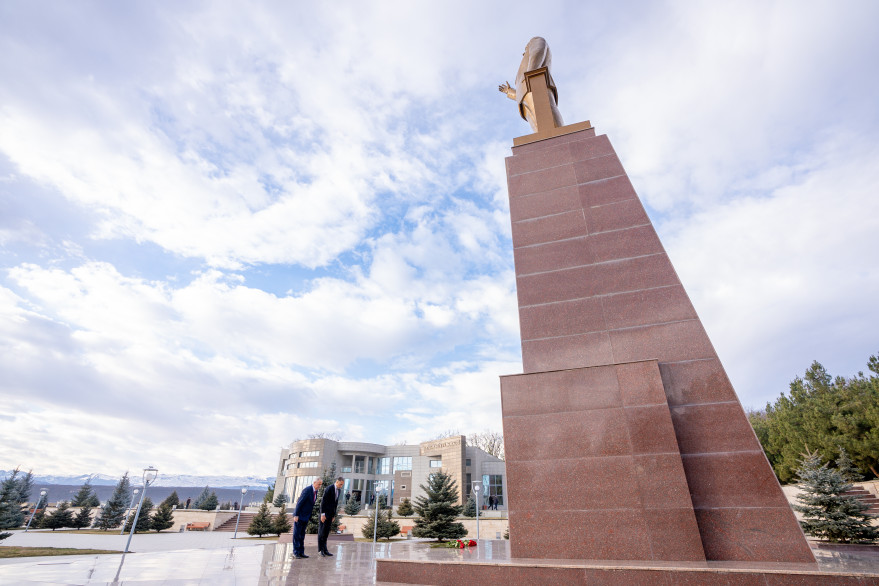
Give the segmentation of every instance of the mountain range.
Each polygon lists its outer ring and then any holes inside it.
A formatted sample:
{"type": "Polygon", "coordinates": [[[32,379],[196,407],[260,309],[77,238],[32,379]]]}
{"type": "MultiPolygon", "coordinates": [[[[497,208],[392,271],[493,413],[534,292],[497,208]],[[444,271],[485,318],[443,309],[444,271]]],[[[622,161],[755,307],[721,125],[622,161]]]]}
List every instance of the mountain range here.
{"type": "MultiPolygon", "coordinates": [[[[251,487],[257,489],[266,489],[274,483],[276,477],[232,476],[205,476],[178,474],[164,474],[160,471],[156,480],[152,486],[159,487],[191,487],[234,488],[251,487]]],[[[121,476],[113,476],[99,473],[67,476],[57,475],[34,475],[35,484],[52,485],[81,485],[90,477],[92,486],[114,486],[121,476]]],[[[130,471],[129,476],[134,487],[143,483],[137,471],[130,471]]],[[[0,481],[12,474],[11,470],[0,470],[0,481]]]]}

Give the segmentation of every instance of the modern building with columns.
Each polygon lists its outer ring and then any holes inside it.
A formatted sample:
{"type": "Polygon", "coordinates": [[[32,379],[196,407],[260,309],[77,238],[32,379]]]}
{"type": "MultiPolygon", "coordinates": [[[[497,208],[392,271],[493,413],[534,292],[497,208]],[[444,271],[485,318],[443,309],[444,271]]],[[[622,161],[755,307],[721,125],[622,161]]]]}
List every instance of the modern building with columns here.
{"type": "Polygon", "coordinates": [[[475,483],[480,483],[480,503],[487,504],[489,494],[497,497],[499,509],[506,509],[506,475],[504,462],[478,448],[466,445],[465,436],[459,435],[412,445],[386,445],[358,442],[339,442],[328,439],[310,439],[297,441],[282,449],[275,486],[277,491],[282,486],[288,503],[294,502],[302,490],[335,464],[337,476],[345,477],[344,493],[360,500],[362,505],[373,503],[376,494],[388,494],[391,503],[397,505],[404,498],[414,499],[425,494],[419,487],[426,483],[431,472],[442,469],[456,481],[459,491],[459,505],[467,501],[475,483]]]}

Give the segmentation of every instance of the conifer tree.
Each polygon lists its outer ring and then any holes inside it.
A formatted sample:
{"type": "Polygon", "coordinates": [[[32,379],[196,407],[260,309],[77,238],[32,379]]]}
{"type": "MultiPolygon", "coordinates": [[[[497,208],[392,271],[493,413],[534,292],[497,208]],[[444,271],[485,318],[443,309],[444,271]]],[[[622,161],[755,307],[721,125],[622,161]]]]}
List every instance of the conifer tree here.
{"type": "Polygon", "coordinates": [[[388,504],[387,503],[387,495],[385,494],[381,494],[378,498],[378,505],[380,509],[386,509],[390,508],[388,504]]]}
{"type": "Polygon", "coordinates": [[[111,497],[102,508],[94,526],[105,531],[109,529],[118,527],[122,524],[124,515],[132,496],[132,489],[128,475],[127,471],[117,484],[111,497]]]}
{"type": "Polygon", "coordinates": [[[389,539],[394,536],[399,534],[401,530],[399,524],[392,519],[391,510],[379,510],[377,514],[369,515],[367,522],[362,528],[362,535],[367,538],[372,539],[377,515],[378,521],[378,527],[376,539],[389,539]]]}
{"type": "Polygon", "coordinates": [[[73,498],[70,503],[72,507],[82,507],[87,505],[94,506],[93,501],[93,497],[95,497],[93,488],[90,484],[90,477],[82,485],[77,493],[73,498]]]}
{"type": "MultiPolygon", "coordinates": [[[[150,513],[153,507],[153,503],[149,496],[144,496],[142,505],[136,522],[135,532],[146,532],[150,530],[152,525],[151,520],[150,513]]],[[[135,506],[125,525],[124,532],[130,532],[132,523],[134,522],[134,516],[137,510],[135,506]]]]}
{"type": "Polygon", "coordinates": [[[173,518],[173,508],[175,499],[179,504],[179,500],[175,491],[160,504],[156,512],[151,519],[150,528],[158,532],[172,527],[174,523],[173,518]]]}
{"type": "Polygon", "coordinates": [[[19,472],[17,468],[11,475],[0,483],[0,540],[10,537],[11,533],[1,531],[5,529],[16,528],[24,524],[25,515],[19,503],[20,497],[20,487],[18,481],[18,476],[19,472]]]}
{"type": "Polygon", "coordinates": [[[279,536],[283,533],[289,532],[292,528],[286,511],[286,507],[281,507],[279,514],[276,515],[272,521],[271,528],[271,533],[277,534],[279,536]]]}
{"type": "Polygon", "coordinates": [[[247,534],[261,536],[272,533],[272,524],[267,502],[263,502],[260,506],[259,510],[252,520],[250,525],[247,530],[247,534]]]}
{"type": "Polygon", "coordinates": [[[205,509],[205,505],[210,497],[211,492],[209,486],[205,486],[203,490],[195,500],[192,504],[192,508],[197,509],[205,509]]]}
{"type": "Polygon", "coordinates": [[[201,509],[212,511],[218,508],[219,504],[217,495],[216,495],[215,491],[211,491],[211,492],[207,499],[203,503],[201,509]]]}
{"type": "Polygon", "coordinates": [[[47,516],[41,524],[42,527],[54,530],[59,528],[72,527],[73,525],[73,514],[70,508],[70,504],[66,501],[62,501],[52,513],[47,516]]]}
{"type": "Polygon", "coordinates": [[[352,494],[345,505],[344,509],[345,513],[352,516],[357,514],[360,510],[360,504],[356,497],[352,494]]]}
{"type": "Polygon", "coordinates": [[[90,527],[91,521],[91,513],[93,509],[91,505],[91,499],[88,499],[85,505],[83,505],[73,519],[72,527],[78,529],[90,527]]]}
{"type": "Polygon", "coordinates": [[[805,519],[800,523],[805,533],[832,542],[846,543],[857,542],[871,542],[879,538],[879,530],[871,525],[871,516],[864,512],[869,507],[855,496],[843,494],[853,487],[845,475],[851,477],[854,473],[845,453],[840,454],[843,466],[849,468],[844,471],[830,469],[826,463],[822,463],[818,452],[805,454],[797,473],[803,493],[796,496],[801,505],[794,505],[794,509],[802,513],[805,519]]]}
{"type": "Polygon", "coordinates": [[[477,513],[477,507],[476,502],[472,494],[466,502],[462,512],[463,516],[470,517],[476,517],[477,513]]]}
{"type": "Polygon", "coordinates": [[[287,503],[285,494],[283,492],[279,492],[275,497],[273,502],[273,506],[281,508],[285,507],[287,503]]]}
{"type": "Polygon", "coordinates": [[[268,488],[263,498],[263,502],[270,503],[274,501],[274,494],[275,482],[268,487],[268,488]]]}
{"type": "Polygon", "coordinates": [[[400,504],[397,509],[397,514],[403,516],[409,516],[413,514],[414,510],[413,510],[411,502],[409,498],[403,498],[400,504]]]}
{"type": "Polygon", "coordinates": [[[18,502],[20,505],[24,505],[29,501],[34,482],[32,471],[28,471],[18,479],[18,489],[19,493],[18,502]]]}
{"type": "MultiPolygon", "coordinates": [[[[323,482],[315,501],[312,515],[306,528],[306,533],[311,534],[317,534],[320,520],[320,510],[323,494],[328,487],[335,482],[336,476],[336,465],[334,461],[329,470],[324,469],[322,479],[323,482]]],[[[340,524],[341,515],[336,514],[331,525],[331,532],[337,532],[340,524]]]]}
{"type": "Polygon", "coordinates": [[[38,507],[31,521],[30,528],[33,529],[45,528],[44,524],[47,516],[46,514],[45,507],[38,507]]]}
{"type": "Polygon", "coordinates": [[[461,513],[462,507],[454,504],[458,499],[458,489],[455,481],[443,471],[439,470],[430,475],[427,486],[421,484],[421,488],[427,496],[420,496],[415,499],[414,509],[418,517],[413,528],[413,536],[427,538],[434,538],[440,541],[447,539],[456,539],[466,536],[467,531],[463,524],[454,520],[461,513]]]}

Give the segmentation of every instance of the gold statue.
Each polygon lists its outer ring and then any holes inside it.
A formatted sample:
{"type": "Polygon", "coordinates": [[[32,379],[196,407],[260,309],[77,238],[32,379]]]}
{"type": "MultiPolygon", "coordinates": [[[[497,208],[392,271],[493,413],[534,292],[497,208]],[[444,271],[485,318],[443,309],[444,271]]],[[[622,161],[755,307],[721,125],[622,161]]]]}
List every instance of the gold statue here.
{"type": "MultiPolygon", "coordinates": [[[[511,99],[517,102],[521,117],[528,121],[533,131],[538,133],[537,117],[532,92],[529,91],[525,73],[542,68],[546,68],[546,74],[549,103],[555,128],[565,126],[557,104],[558,98],[555,84],[551,74],[551,53],[547,43],[542,37],[534,37],[527,43],[515,80],[515,91],[507,81],[498,88],[511,99]]],[[[548,129],[539,129],[544,131],[548,129]]]]}

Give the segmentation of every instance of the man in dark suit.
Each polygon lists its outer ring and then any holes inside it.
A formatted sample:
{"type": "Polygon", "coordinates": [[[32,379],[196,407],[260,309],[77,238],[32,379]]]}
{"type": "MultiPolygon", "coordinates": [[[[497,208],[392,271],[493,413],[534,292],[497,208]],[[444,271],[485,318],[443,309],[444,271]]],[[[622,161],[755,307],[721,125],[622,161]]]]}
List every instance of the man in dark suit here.
{"type": "Polygon", "coordinates": [[[329,486],[324,492],[320,509],[321,510],[319,530],[318,531],[318,547],[322,557],[328,557],[334,555],[327,550],[327,541],[338,506],[344,481],[343,477],[338,477],[333,485],[329,486]]]}
{"type": "Polygon", "coordinates": [[[309,558],[304,552],[304,538],[307,525],[311,517],[315,501],[322,484],[322,479],[318,478],[309,486],[303,489],[296,503],[293,519],[293,544],[294,558],[299,559],[309,558]]]}

